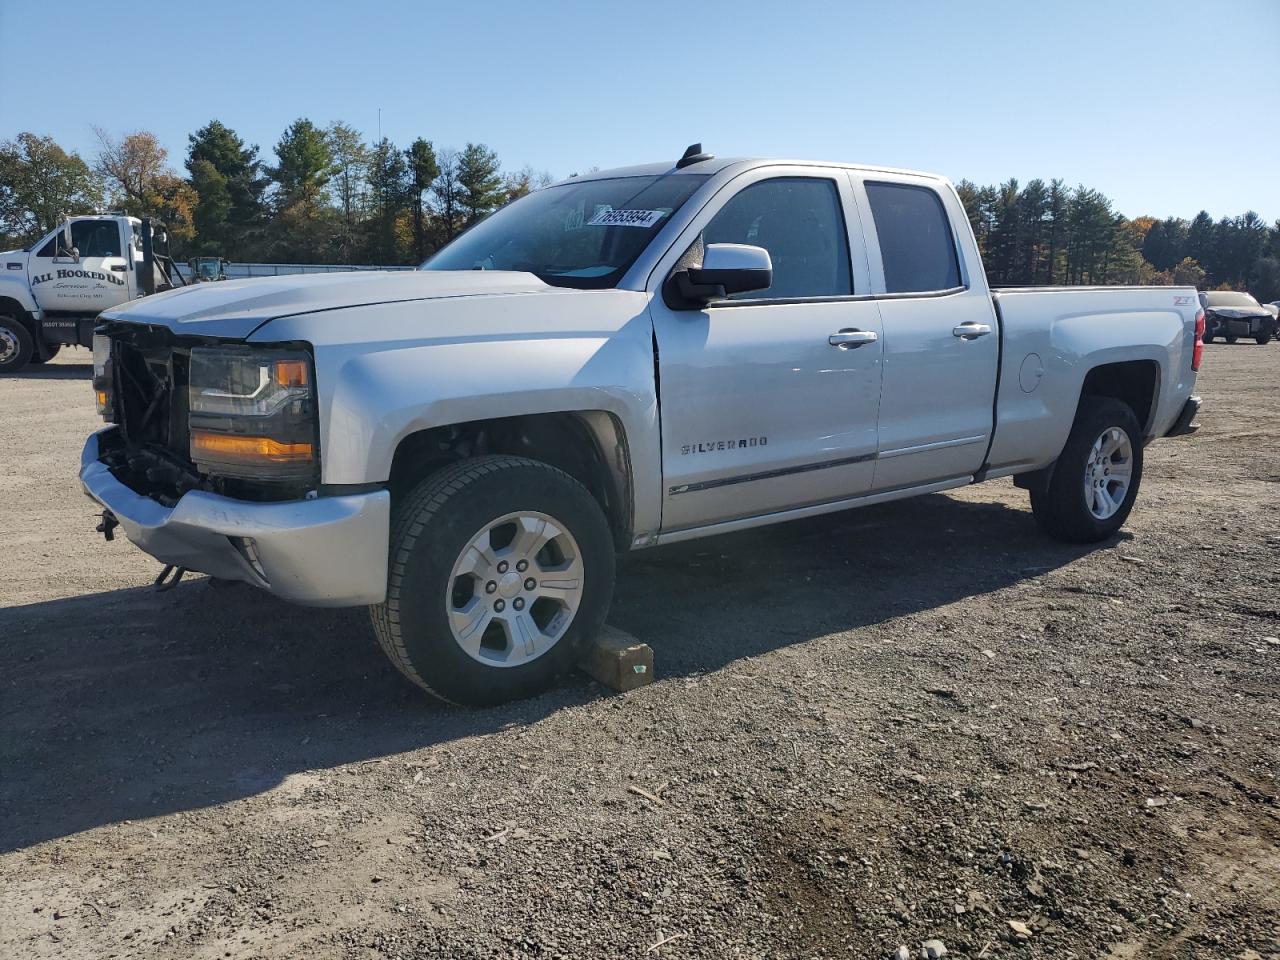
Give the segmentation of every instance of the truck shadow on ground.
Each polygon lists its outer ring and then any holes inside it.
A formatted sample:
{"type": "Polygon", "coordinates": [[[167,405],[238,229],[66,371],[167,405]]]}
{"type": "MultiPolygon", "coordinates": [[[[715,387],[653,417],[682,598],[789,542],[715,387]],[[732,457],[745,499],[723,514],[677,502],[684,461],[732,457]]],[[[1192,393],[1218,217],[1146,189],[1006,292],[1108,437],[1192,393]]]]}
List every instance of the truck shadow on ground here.
{"type": "MultiPolygon", "coordinates": [[[[326,611],[293,607],[248,587],[218,589],[199,579],[162,594],[141,587],[0,610],[0,672],[5,686],[0,728],[0,851],[10,851],[98,826],[219,804],[267,791],[291,773],[376,758],[536,721],[554,711],[604,695],[600,687],[578,674],[544,697],[489,710],[463,710],[437,705],[400,678],[377,649],[364,610],[326,611]]],[[[1029,513],[1006,506],[933,496],[634,554],[622,563],[612,621],[653,645],[658,679],[716,670],[736,659],[981,595],[1069,563],[1088,551],[1048,541],[1037,534],[1029,513]]]]}
{"type": "Polygon", "coordinates": [[[82,363],[37,364],[28,366],[19,372],[8,376],[17,379],[48,380],[75,380],[79,379],[90,380],[93,375],[93,365],[91,361],[82,363]]]}

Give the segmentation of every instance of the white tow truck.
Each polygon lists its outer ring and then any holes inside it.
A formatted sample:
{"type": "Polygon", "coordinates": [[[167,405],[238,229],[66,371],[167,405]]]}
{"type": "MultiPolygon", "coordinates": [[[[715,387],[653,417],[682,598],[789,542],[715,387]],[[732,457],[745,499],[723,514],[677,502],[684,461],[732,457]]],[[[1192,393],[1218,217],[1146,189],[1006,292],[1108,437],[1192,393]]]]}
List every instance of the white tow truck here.
{"type": "Polygon", "coordinates": [[[99,313],[137,298],[184,284],[168,256],[155,251],[153,243],[166,237],[160,225],[122,213],[69,217],[55,229],[25,249],[0,253],[0,374],[14,373],[31,363],[48,362],[66,345],[91,346],[93,331],[99,313]]]}

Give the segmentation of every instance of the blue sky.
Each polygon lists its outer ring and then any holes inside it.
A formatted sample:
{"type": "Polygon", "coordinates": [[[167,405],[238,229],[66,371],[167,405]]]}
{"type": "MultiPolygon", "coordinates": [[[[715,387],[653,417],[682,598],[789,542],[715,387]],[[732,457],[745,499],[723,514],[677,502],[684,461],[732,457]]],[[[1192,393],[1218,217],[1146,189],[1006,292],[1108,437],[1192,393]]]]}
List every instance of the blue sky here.
{"type": "Polygon", "coordinates": [[[345,120],[375,139],[381,107],[381,131],[402,146],[421,134],[442,147],[485,141],[511,170],[527,164],[556,174],[676,156],[693,140],[717,155],[770,155],[847,160],[925,169],[982,183],[1055,176],[1101,189],[1125,215],[1193,215],[1203,207],[1216,217],[1254,209],[1271,223],[1280,211],[1280,0],[1066,0],[1062,2],[983,0],[808,3],[704,0],[629,2],[349,3],[218,0],[211,4],[112,7],[69,0],[0,0],[0,138],[30,129],[92,156],[95,123],[118,134],[141,128],[156,132],[180,168],[189,133],[215,116],[269,154],[284,127],[297,116],[345,120]]]}

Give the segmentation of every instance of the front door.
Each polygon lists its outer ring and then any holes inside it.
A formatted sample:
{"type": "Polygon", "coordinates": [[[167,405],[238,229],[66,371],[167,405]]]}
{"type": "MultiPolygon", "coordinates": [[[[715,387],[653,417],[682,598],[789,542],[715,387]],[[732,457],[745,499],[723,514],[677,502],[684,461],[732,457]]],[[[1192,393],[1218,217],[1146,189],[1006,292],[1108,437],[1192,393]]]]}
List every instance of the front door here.
{"type": "Polygon", "coordinates": [[[656,289],[651,308],[656,333],[659,371],[664,481],[662,530],[667,532],[857,496],[869,490],[873,478],[881,369],[880,320],[875,301],[854,300],[855,287],[867,282],[866,260],[849,180],[839,172],[823,173],[812,168],[768,168],[747,173],[721,190],[695,218],[655,274],[656,289]],[[673,308],[662,298],[661,283],[679,266],[701,261],[701,249],[709,243],[738,243],[765,247],[773,262],[773,284],[769,289],[735,296],[700,309],[673,308]]]}
{"type": "Polygon", "coordinates": [[[72,249],[67,249],[62,230],[57,231],[36,248],[29,261],[30,281],[33,297],[42,311],[87,314],[95,314],[129,300],[128,263],[119,219],[75,219],[70,226],[72,249]]]}

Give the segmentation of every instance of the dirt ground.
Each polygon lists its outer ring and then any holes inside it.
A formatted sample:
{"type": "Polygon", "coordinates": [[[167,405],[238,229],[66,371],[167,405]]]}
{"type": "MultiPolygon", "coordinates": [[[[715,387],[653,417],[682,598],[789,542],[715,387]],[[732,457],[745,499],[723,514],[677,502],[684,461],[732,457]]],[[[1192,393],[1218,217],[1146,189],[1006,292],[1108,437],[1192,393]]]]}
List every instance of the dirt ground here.
{"type": "Polygon", "coordinates": [[[160,595],[148,588],[158,566],[122,539],[106,545],[75,479],[81,440],[94,426],[87,353],[75,350],[47,369],[0,381],[0,501],[8,507],[0,548],[0,957],[195,957],[878,958],[936,937],[954,958],[1280,958],[1280,344],[1207,347],[1200,433],[1149,447],[1143,491],[1126,532],[1114,543],[1075,549],[1039,537],[1022,494],[1009,482],[634,555],[623,564],[612,622],[653,645],[658,682],[628,695],[613,695],[581,676],[540,699],[482,712],[445,708],[421,697],[381,658],[363,613],[293,608],[248,588],[217,589],[200,577],[160,595]]]}

